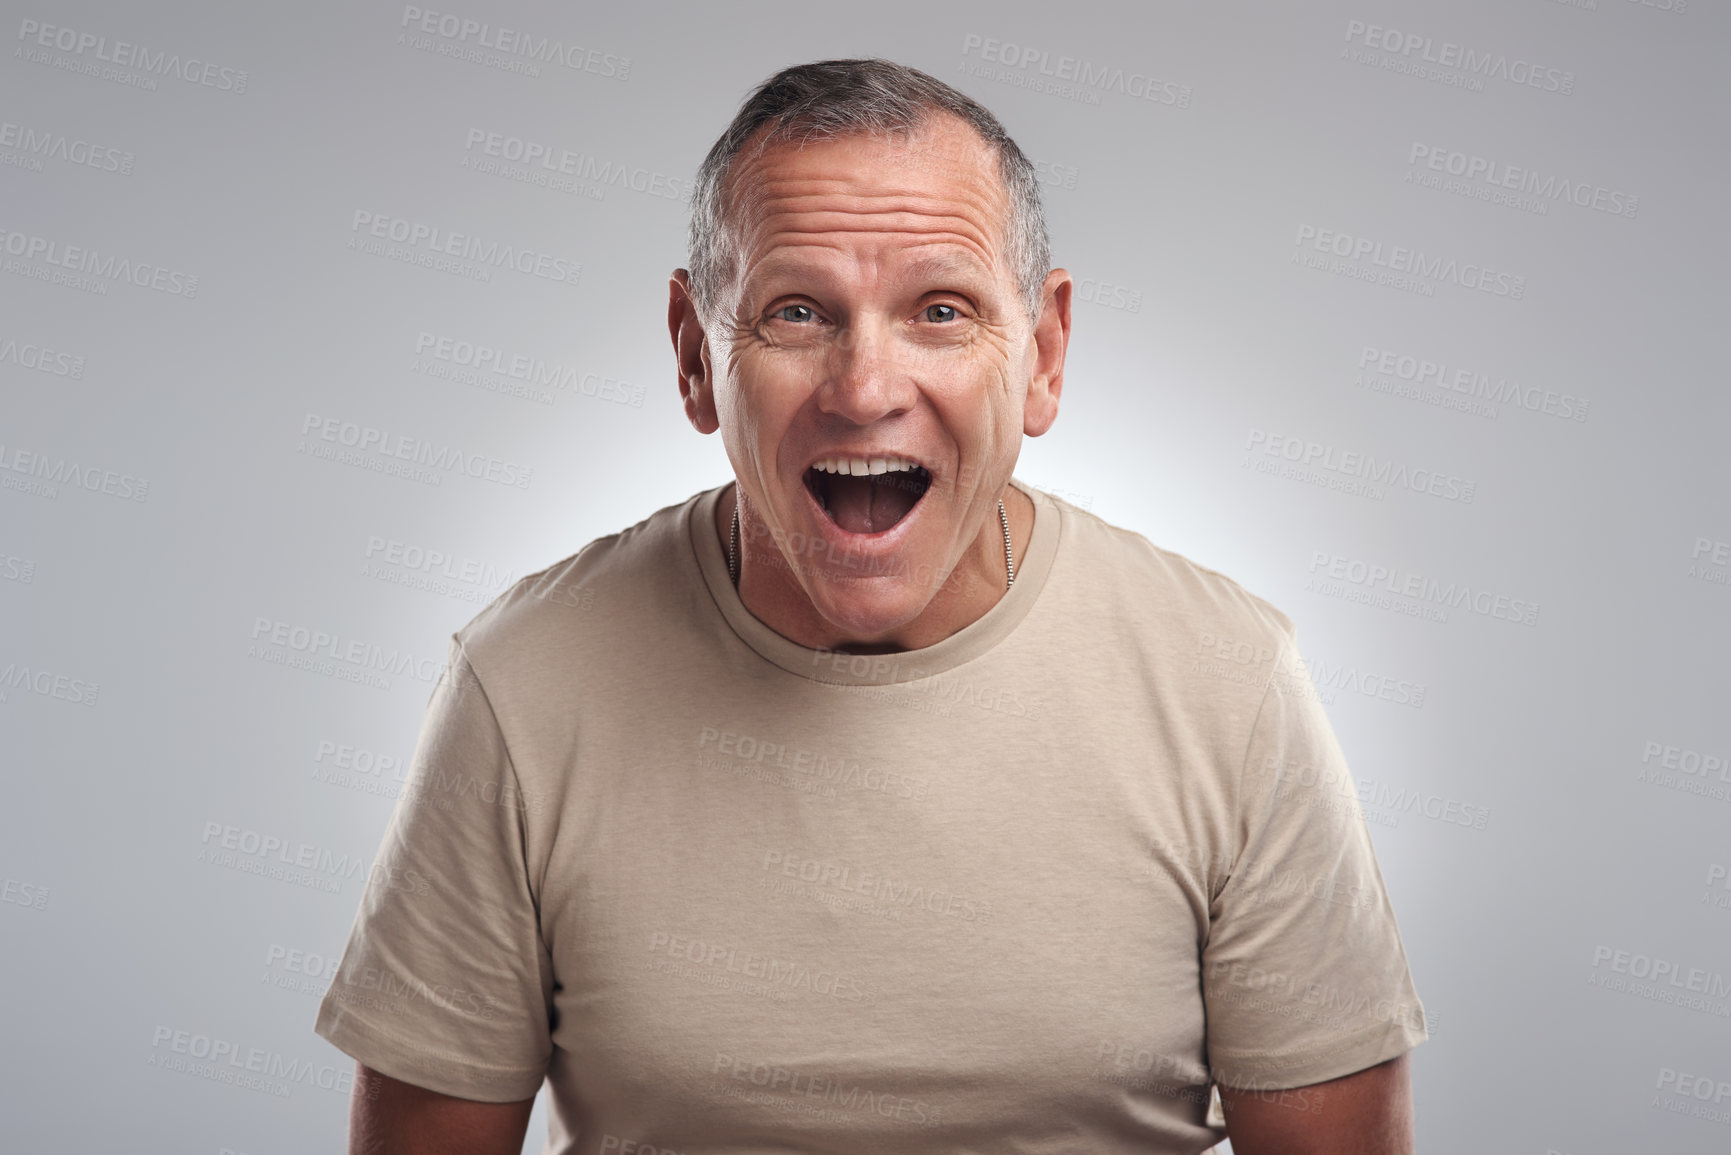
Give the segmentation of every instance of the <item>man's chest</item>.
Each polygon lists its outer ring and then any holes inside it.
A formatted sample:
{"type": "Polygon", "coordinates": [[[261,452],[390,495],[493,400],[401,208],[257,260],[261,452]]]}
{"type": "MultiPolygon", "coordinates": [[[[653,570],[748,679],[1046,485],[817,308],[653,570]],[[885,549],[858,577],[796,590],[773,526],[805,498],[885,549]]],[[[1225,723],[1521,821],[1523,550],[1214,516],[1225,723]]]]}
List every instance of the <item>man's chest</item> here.
{"type": "Polygon", "coordinates": [[[558,981],[554,1038],[600,1098],[731,1119],[746,1129],[767,1112],[856,1136],[864,1125],[881,1139],[967,1117],[975,1124],[1006,1112],[1032,1127],[1056,1105],[1150,1096],[1187,1115],[1207,1102],[1198,954],[1206,928],[1206,882],[1173,847],[1196,847],[1214,836],[1160,754],[1161,738],[1124,725],[1075,731],[1049,720],[950,715],[952,733],[926,725],[917,739],[885,711],[912,708],[890,701],[868,716],[815,724],[740,708],[705,711],[651,735],[590,735],[546,837],[540,913],[558,981]]]}

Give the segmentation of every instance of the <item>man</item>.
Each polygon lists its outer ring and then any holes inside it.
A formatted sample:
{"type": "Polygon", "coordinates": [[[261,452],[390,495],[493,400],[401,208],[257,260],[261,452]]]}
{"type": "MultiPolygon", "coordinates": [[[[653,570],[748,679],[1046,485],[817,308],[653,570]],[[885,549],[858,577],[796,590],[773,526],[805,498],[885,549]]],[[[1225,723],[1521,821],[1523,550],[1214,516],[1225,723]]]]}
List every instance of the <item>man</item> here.
{"type": "Polygon", "coordinates": [[[664,1152],[1200,1152],[1229,1133],[1238,1155],[1411,1151],[1407,1052],[1427,1036],[1394,919],[1338,746],[1299,666],[1289,619],[1230,581],[1011,479],[1021,437],[1044,434],[1056,417],[1070,327],[1071,277],[1050,265],[1031,165],[986,110],[928,75],[880,61],[832,61],[785,70],[752,95],[698,173],[690,270],[673,274],[668,317],[686,415],[700,433],[720,432],[736,477],[519,583],[457,633],[415,755],[415,790],[400,800],[317,1030],[360,1062],[351,1126],[354,1152],[516,1152],[542,1079],[551,1086],[550,1151],[653,1155],[664,1152]]]}

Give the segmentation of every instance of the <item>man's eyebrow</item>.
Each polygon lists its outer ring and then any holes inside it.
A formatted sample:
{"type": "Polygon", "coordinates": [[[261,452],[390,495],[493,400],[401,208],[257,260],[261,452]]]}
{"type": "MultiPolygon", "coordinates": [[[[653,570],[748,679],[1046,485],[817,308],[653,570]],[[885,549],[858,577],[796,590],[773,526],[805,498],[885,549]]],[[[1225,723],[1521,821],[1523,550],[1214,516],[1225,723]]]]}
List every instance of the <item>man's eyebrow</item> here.
{"type": "Polygon", "coordinates": [[[958,278],[971,279],[983,275],[989,276],[989,271],[978,259],[958,254],[928,256],[917,259],[906,265],[902,271],[904,276],[910,279],[939,279],[958,278]]]}

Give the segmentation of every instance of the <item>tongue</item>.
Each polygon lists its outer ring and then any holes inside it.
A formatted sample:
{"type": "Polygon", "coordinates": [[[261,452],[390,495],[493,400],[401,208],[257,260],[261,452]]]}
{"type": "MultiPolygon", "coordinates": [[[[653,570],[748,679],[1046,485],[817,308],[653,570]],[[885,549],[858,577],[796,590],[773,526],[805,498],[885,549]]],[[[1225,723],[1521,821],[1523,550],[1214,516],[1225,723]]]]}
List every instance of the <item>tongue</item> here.
{"type": "Polygon", "coordinates": [[[841,528],[853,533],[869,534],[887,531],[905,516],[918,499],[917,495],[902,485],[884,483],[879,479],[888,475],[873,477],[835,476],[830,479],[827,488],[827,508],[830,516],[841,528]]]}

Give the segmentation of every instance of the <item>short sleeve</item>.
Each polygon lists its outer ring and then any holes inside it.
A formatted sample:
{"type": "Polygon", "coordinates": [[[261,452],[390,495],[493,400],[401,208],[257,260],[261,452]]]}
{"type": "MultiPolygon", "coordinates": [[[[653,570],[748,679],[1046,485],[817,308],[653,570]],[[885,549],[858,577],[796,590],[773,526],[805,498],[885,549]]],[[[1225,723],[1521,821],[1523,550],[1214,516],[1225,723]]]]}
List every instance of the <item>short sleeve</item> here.
{"type": "Polygon", "coordinates": [[[393,1078],[452,1096],[491,1102],[519,1101],[537,1094],[550,1057],[551,959],[543,941],[525,853],[525,805],[498,720],[459,642],[453,638],[447,668],[433,691],[408,776],[378,853],[336,975],[322,1001],[314,1030],[345,1053],[393,1078]]]}
{"type": "Polygon", "coordinates": [[[1428,1038],[1424,1017],[1351,774],[1324,712],[1288,638],[1253,725],[1240,781],[1235,858],[1211,905],[1202,963],[1209,1065],[1217,1082],[1234,1087],[1272,1090],[1306,1085],[1344,1076],[1396,1057],[1428,1038]]]}

